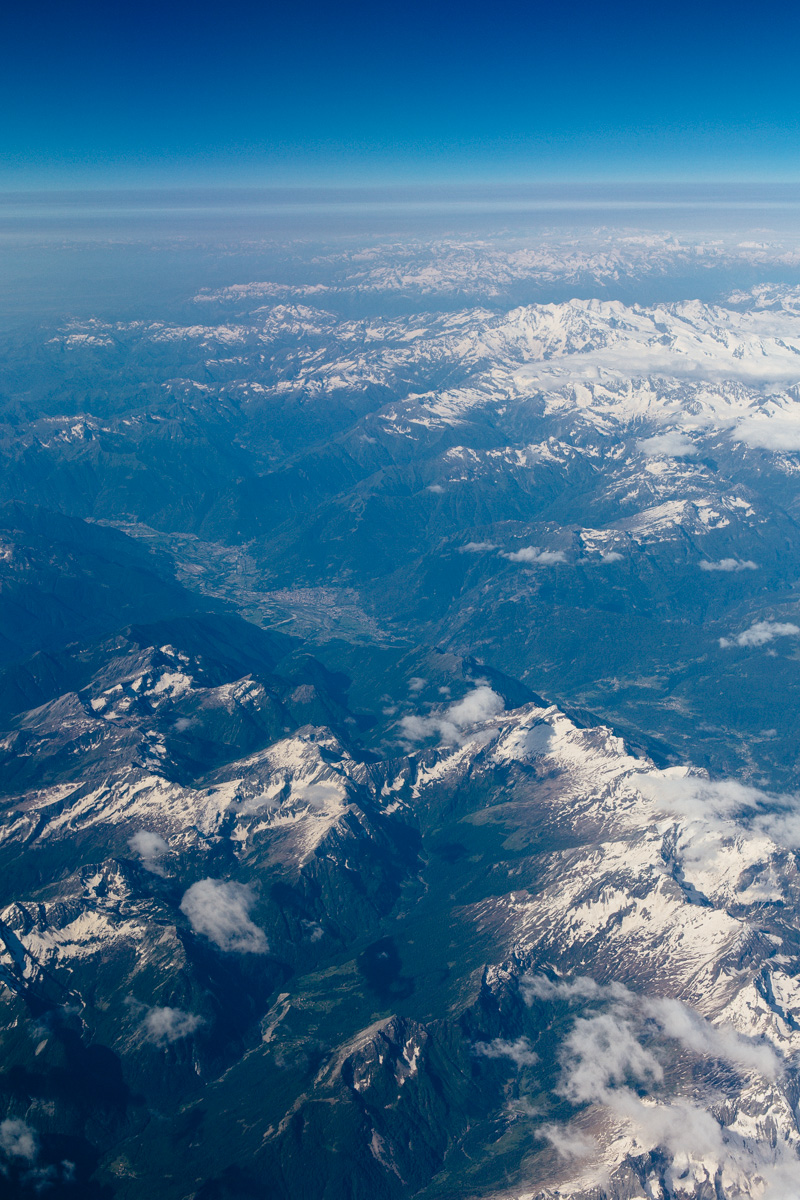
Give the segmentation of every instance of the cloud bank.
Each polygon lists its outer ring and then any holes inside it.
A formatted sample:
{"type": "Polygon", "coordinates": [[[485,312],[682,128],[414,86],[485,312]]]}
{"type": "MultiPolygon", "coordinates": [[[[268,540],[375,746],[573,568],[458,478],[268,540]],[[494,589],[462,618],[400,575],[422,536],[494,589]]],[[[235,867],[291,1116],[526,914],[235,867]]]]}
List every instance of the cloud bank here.
{"type": "Polygon", "coordinates": [[[773,1081],[781,1075],[781,1064],[770,1044],[744,1037],[730,1026],[714,1026],[688,1005],[674,998],[641,995],[616,982],[604,986],[587,977],[554,982],[540,975],[521,979],[521,991],[526,1002],[560,1000],[572,1004],[602,1004],[607,1011],[577,1019],[565,1044],[566,1074],[561,1086],[564,1094],[575,1102],[599,1099],[610,1084],[621,1084],[628,1076],[644,1083],[663,1079],[663,1069],[653,1051],[644,1049],[639,1039],[646,1033],[650,1038],[655,1033],[662,1041],[671,1040],[696,1054],[719,1059],[773,1081]]]}
{"type": "Polygon", "coordinates": [[[711,780],[695,775],[682,775],[651,771],[637,778],[637,786],[641,794],[654,801],[663,813],[676,817],[689,827],[687,841],[680,851],[683,865],[701,863],[710,868],[723,839],[739,839],[748,834],[768,838],[778,847],[793,850],[800,848],[800,799],[797,795],[769,793],[734,780],[711,780]]]}
{"type": "MultiPolygon", "coordinates": [[[[618,982],[603,986],[588,978],[554,981],[538,976],[521,979],[521,990],[526,1001],[557,1001],[584,1006],[584,1014],[576,1018],[559,1051],[560,1075],[555,1091],[574,1105],[599,1105],[628,1126],[643,1150],[660,1148],[671,1156],[683,1180],[705,1183],[717,1168],[726,1195],[760,1195],[771,1200],[787,1200],[796,1195],[798,1161],[791,1146],[731,1132],[702,1104],[665,1094],[665,1070],[662,1055],[670,1042],[693,1054],[724,1061],[747,1075],[756,1074],[769,1084],[780,1077],[781,1065],[771,1045],[743,1037],[730,1027],[714,1026],[687,1005],[673,998],[636,995],[618,982]]],[[[580,1130],[552,1124],[543,1134],[565,1157],[586,1157],[591,1149],[580,1130]]]]}

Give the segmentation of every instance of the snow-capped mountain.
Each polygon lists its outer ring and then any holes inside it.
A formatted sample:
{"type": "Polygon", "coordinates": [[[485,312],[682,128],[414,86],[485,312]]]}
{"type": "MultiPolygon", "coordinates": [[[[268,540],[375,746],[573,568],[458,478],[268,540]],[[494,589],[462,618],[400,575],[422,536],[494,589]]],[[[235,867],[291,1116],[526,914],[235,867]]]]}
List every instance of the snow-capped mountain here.
{"type": "Polygon", "coordinates": [[[107,314],[46,324],[6,348],[10,388],[0,410],[0,1178],[10,1197],[158,1198],[604,1200],[795,1200],[800,1178],[800,954],[798,869],[800,336],[797,240],[756,235],[694,238],[602,231],[589,234],[273,246],[274,276],[242,272],[238,256],[206,286],[124,319],[107,314]]]}
{"type": "MultiPolygon", "coordinates": [[[[648,1194],[700,1197],[712,1182],[725,1196],[789,1196],[797,1173],[797,929],[798,876],[794,852],[800,833],[791,800],[685,769],[657,770],[604,728],[582,728],[556,708],[533,703],[505,712],[499,695],[482,683],[459,700],[399,723],[409,753],[393,760],[360,762],[329,731],[307,727],[189,787],[129,765],[94,791],[57,784],[7,805],[6,856],[15,840],[52,865],[76,846],[87,864],[14,899],[2,910],[3,981],[12,1022],[5,1027],[6,1053],[18,1057],[20,1004],[34,997],[49,1015],[34,1030],[37,1065],[46,1071],[65,1034],[56,1015],[66,1003],[84,1037],[105,1042],[140,1088],[206,1085],[194,1104],[216,1111],[217,1139],[254,1100],[250,1075],[291,1069],[298,1082],[259,1108],[251,1154],[269,1172],[320,1102],[333,1103],[331,1133],[352,1119],[365,1131],[350,1169],[391,1196],[421,1185],[459,1154],[475,1120],[494,1127],[494,1154],[505,1156],[523,1133],[528,1148],[513,1193],[583,1196],[607,1180],[610,1195],[648,1194]],[[331,1019],[318,991],[324,978],[356,969],[380,1004],[400,1011],[374,1021],[362,1003],[334,1004],[336,1040],[307,1061],[305,1048],[331,1019]],[[439,1131],[408,1133],[414,1107],[441,1090],[443,1072],[460,1105],[439,1107],[439,1131]],[[220,966],[242,958],[250,1012],[238,1015],[220,966]],[[430,1001],[417,985],[433,973],[448,1002],[432,1023],[409,1014],[430,1001]],[[451,946],[452,960],[435,968],[418,936],[451,946]],[[393,930],[349,960],[383,915],[393,930]],[[412,743],[441,740],[440,748],[414,749],[412,743]],[[264,1032],[254,1041],[247,1028],[254,1020],[264,1032]]],[[[152,1180],[146,1129],[127,1148],[127,1192],[152,1180]]],[[[150,691],[163,696],[176,673],[162,670],[150,691]]],[[[252,690],[236,687],[228,695],[234,705],[253,703],[252,690]]],[[[299,1165],[287,1195],[307,1185],[299,1165]]],[[[185,1147],[201,1169],[205,1147],[185,1147]]]]}

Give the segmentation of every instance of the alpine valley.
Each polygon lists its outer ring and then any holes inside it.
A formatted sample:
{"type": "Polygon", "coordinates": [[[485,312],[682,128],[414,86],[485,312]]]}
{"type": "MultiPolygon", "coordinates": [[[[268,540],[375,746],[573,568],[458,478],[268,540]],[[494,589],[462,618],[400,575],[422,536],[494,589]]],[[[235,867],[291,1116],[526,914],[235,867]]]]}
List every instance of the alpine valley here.
{"type": "MultiPolygon", "coordinates": [[[[167,282],[132,299],[110,286],[70,307],[36,300],[1,338],[0,474],[0,1194],[14,1200],[797,1200],[800,1172],[800,239],[767,232],[687,234],[605,229],[496,234],[378,235],[138,243],[137,255],[158,257],[167,282]]],[[[103,250],[123,275],[130,245],[103,250]]]]}

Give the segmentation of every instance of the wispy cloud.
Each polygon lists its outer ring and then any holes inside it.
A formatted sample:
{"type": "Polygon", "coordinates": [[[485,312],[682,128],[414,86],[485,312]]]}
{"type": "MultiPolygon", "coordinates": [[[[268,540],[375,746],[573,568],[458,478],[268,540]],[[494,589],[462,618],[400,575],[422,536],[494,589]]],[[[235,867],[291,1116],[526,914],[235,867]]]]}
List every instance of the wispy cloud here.
{"type": "Polygon", "coordinates": [[[706,572],[719,572],[728,573],[739,572],[758,569],[758,564],[751,560],[741,560],[734,558],[724,558],[718,561],[706,560],[702,560],[699,564],[700,569],[706,572]]]}
{"type": "Polygon", "coordinates": [[[599,1148],[597,1142],[571,1123],[560,1125],[553,1123],[549,1123],[539,1127],[538,1132],[546,1138],[560,1156],[568,1160],[577,1160],[589,1158],[596,1155],[599,1148]]]}
{"type": "Polygon", "coordinates": [[[720,842],[749,835],[769,838],[776,846],[792,850],[800,848],[800,800],[797,795],[769,793],[734,780],[712,780],[696,775],[678,775],[653,771],[639,776],[637,783],[640,792],[652,800],[663,813],[678,818],[685,827],[686,841],[681,851],[682,862],[686,864],[702,862],[707,868],[712,865],[716,854],[720,852],[720,842]]]}
{"type": "Polygon", "coordinates": [[[554,565],[567,562],[566,557],[563,551],[543,550],[534,546],[528,546],[514,552],[506,553],[502,556],[510,561],[534,565],[554,565]]]}
{"type": "Polygon", "coordinates": [[[527,1003],[536,1000],[559,1000],[574,1004],[601,1004],[605,1011],[577,1019],[565,1046],[564,1058],[567,1072],[562,1085],[565,1095],[583,1101],[601,1098],[609,1084],[621,1084],[628,1076],[643,1082],[663,1079],[663,1070],[655,1053],[642,1047],[640,1038],[646,1031],[651,1038],[654,1033],[662,1040],[672,1040],[694,1053],[719,1059],[772,1080],[781,1075],[781,1063],[769,1043],[746,1038],[730,1026],[717,1026],[706,1020],[691,1007],[675,998],[641,995],[616,982],[604,986],[587,977],[555,981],[539,976],[522,978],[521,991],[527,1003]]]}
{"type": "Polygon", "coordinates": [[[721,637],[719,643],[721,647],[728,648],[736,646],[743,647],[760,647],[780,637],[800,635],[800,626],[790,622],[779,622],[764,620],[755,623],[746,630],[731,638],[721,637]]]}
{"type": "Polygon", "coordinates": [[[532,1047],[527,1037],[522,1036],[512,1041],[496,1038],[489,1042],[476,1042],[473,1048],[476,1055],[492,1059],[510,1059],[518,1068],[535,1064],[538,1060],[538,1056],[532,1047]]]}

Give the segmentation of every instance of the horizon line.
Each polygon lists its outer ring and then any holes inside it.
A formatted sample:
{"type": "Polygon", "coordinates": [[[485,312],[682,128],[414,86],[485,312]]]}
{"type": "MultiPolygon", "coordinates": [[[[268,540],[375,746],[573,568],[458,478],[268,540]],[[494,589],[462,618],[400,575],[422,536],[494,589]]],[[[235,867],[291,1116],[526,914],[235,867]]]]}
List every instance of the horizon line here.
{"type": "Polygon", "coordinates": [[[703,188],[732,189],[800,188],[800,178],[713,178],[585,178],[516,179],[419,179],[410,181],[296,182],[262,183],[240,182],[229,183],[199,182],[172,183],[168,182],[83,184],[28,186],[0,185],[0,197],[115,195],[142,194],[175,195],[203,193],[223,194],[242,193],[370,193],[457,192],[467,190],[506,190],[527,191],[561,189],[699,189],[703,188]]]}

